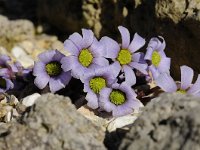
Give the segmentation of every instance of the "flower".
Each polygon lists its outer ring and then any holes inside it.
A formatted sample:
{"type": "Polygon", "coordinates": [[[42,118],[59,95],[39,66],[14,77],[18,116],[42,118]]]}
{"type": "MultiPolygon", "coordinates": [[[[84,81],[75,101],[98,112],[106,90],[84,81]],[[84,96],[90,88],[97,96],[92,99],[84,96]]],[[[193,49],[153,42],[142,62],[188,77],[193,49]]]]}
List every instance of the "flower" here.
{"type": "MultiPolygon", "coordinates": [[[[64,55],[57,50],[52,50],[41,53],[39,56],[38,55],[40,61],[35,63],[33,71],[33,75],[37,77],[35,79],[34,81],[35,85],[40,89],[42,89],[46,87],[49,82],[50,91],[52,92],[55,92],[65,87],[69,82],[71,78],[71,74],[70,71],[64,71],[61,66],[62,66],[62,64],[61,59],[65,57],[65,55],[64,55]]],[[[66,65],[70,65],[72,64],[68,64],[66,65]]]]}
{"type": "Polygon", "coordinates": [[[169,73],[170,66],[171,60],[170,58],[166,57],[164,50],[166,46],[165,40],[160,35],[159,37],[164,41],[162,42],[157,38],[156,37],[152,38],[151,39],[148,45],[146,54],[144,58],[145,60],[149,60],[151,63],[150,67],[149,65],[149,70],[150,70],[152,74],[154,79],[156,79],[159,75],[160,73],[167,72],[169,73]]]}
{"type": "Polygon", "coordinates": [[[10,88],[11,90],[14,86],[14,85],[11,80],[6,78],[2,76],[0,76],[0,93],[3,93],[9,90],[10,88]]]}
{"type": "Polygon", "coordinates": [[[0,68],[4,68],[7,67],[8,63],[11,62],[11,58],[9,56],[5,55],[1,55],[0,58],[0,68]]]}
{"type": "Polygon", "coordinates": [[[166,92],[176,92],[180,93],[185,94],[199,95],[200,93],[200,74],[199,74],[197,79],[195,83],[194,84],[190,84],[192,83],[194,73],[192,68],[189,67],[184,65],[180,67],[181,71],[181,82],[178,84],[176,84],[176,83],[173,79],[168,73],[164,73],[160,74],[156,80],[155,81],[157,85],[158,86],[163,90],[166,92]]]}
{"type": "Polygon", "coordinates": [[[135,34],[133,39],[130,43],[130,35],[129,31],[125,27],[119,26],[118,28],[120,32],[122,39],[122,43],[120,46],[117,42],[110,38],[106,36],[101,38],[100,42],[105,45],[106,51],[106,58],[110,58],[113,59],[114,62],[120,64],[121,68],[121,71],[124,72],[125,76],[125,82],[130,85],[132,86],[133,85],[136,83],[136,77],[134,72],[133,69],[136,69],[145,74],[147,74],[146,68],[147,70],[147,65],[146,63],[142,63],[140,62],[141,60],[142,53],[139,52],[135,53],[137,51],[145,44],[145,40],[136,33],[135,34]]]}
{"type": "Polygon", "coordinates": [[[82,28],[82,32],[83,36],[77,33],[74,33],[71,35],[69,37],[64,43],[64,45],[65,49],[69,51],[71,54],[70,56],[63,58],[62,63],[62,68],[65,70],[63,71],[67,71],[71,70],[72,74],[73,77],[78,79],[86,73],[86,72],[99,66],[105,66],[109,65],[109,64],[108,60],[103,57],[104,55],[104,48],[97,40],[94,36],[94,34],[91,30],[83,29],[82,28]],[[72,65],[67,65],[70,64],[72,65]]]}
{"type": "Polygon", "coordinates": [[[114,84],[113,83],[112,88],[105,88],[101,90],[99,98],[99,105],[101,109],[106,111],[107,112],[112,112],[112,115],[115,117],[126,115],[131,113],[135,110],[134,109],[138,110],[141,106],[141,105],[140,101],[136,98],[137,96],[133,89],[132,90],[131,86],[127,85],[128,84],[124,82],[121,84],[114,84]]]}
{"type": "Polygon", "coordinates": [[[81,79],[84,84],[84,92],[87,92],[86,99],[88,101],[87,105],[91,108],[94,109],[98,108],[98,98],[99,94],[103,88],[111,86],[111,85],[117,81],[117,77],[120,67],[118,64],[112,64],[112,65],[105,67],[99,68],[92,70],[91,70],[81,78],[81,79]]]}

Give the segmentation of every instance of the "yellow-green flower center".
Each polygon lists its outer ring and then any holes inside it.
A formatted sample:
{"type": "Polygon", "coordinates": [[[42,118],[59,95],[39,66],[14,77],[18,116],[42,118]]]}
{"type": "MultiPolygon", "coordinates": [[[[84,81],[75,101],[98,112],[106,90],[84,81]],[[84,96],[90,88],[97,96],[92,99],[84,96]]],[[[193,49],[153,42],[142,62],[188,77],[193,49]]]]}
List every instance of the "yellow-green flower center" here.
{"type": "Polygon", "coordinates": [[[87,67],[91,64],[93,59],[93,55],[91,53],[88,49],[82,49],[80,53],[78,58],[80,63],[85,67],[87,67]]]}
{"type": "Polygon", "coordinates": [[[152,64],[157,67],[158,67],[159,64],[161,60],[161,58],[160,54],[156,51],[154,51],[152,55],[152,64]]]}
{"type": "Polygon", "coordinates": [[[6,80],[0,77],[0,88],[5,89],[6,89],[6,80]]]}
{"type": "Polygon", "coordinates": [[[56,76],[60,75],[62,71],[61,65],[62,64],[56,61],[53,61],[51,62],[47,64],[46,63],[45,69],[46,67],[46,71],[49,76],[56,76]]]}
{"type": "Polygon", "coordinates": [[[124,103],[126,100],[126,98],[125,93],[119,90],[113,90],[110,94],[110,96],[109,97],[111,102],[116,105],[120,105],[124,103]]]}
{"type": "Polygon", "coordinates": [[[132,55],[130,51],[126,49],[121,49],[118,54],[117,60],[118,60],[121,65],[125,65],[130,63],[132,60],[132,55]]]}
{"type": "Polygon", "coordinates": [[[187,93],[186,90],[180,89],[175,92],[182,94],[186,94],[187,93]]]}
{"type": "Polygon", "coordinates": [[[105,86],[106,88],[106,80],[104,78],[100,77],[95,77],[91,79],[89,83],[90,87],[94,93],[98,94],[105,86]]]}

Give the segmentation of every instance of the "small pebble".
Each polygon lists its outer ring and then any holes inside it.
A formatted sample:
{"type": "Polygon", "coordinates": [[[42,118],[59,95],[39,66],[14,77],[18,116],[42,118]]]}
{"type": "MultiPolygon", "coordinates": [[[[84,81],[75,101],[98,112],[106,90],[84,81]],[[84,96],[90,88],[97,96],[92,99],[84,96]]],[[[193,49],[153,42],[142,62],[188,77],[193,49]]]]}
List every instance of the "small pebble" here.
{"type": "Polygon", "coordinates": [[[37,93],[35,93],[26,97],[22,100],[22,104],[26,106],[26,107],[30,107],[30,106],[34,105],[35,102],[41,95],[37,93]]]}

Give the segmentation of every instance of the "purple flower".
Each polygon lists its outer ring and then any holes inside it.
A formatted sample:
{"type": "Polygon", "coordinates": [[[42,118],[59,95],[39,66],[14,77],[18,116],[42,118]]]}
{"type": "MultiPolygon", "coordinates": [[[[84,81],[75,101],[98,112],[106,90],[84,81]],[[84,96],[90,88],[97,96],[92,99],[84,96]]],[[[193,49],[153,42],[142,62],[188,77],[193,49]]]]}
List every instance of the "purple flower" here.
{"type": "MultiPolygon", "coordinates": [[[[46,87],[49,82],[50,91],[52,92],[55,92],[65,87],[69,82],[71,78],[71,73],[68,71],[64,71],[61,66],[62,66],[62,64],[61,59],[65,57],[65,55],[64,55],[57,50],[52,50],[41,53],[39,56],[38,55],[40,61],[35,63],[33,71],[33,75],[37,77],[35,79],[34,81],[35,85],[40,89],[42,89],[46,87]]],[[[70,65],[72,64],[68,64],[66,65],[70,65]]]]}
{"type": "Polygon", "coordinates": [[[11,90],[14,86],[11,80],[6,78],[2,76],[0,76],[0,93],[3,93],[9,90],[10,88],[11,90]]]}
{"type": "Polygon", "coordinates": [[[11,62],[11,58],[9,56],[5,55],[1,55],[0,58],[0,67],[2,68],[6,68],[9,62],[11,62]]]}
{"type": "Polygon", "coordinates": [[[171,60],[170,58],[166,57],[164,50],[166,46],[165,40],[162,37],[158,36],[164,41],[162,42],[157,38],[151,38],[151,39],[148,45],[146,54],[144,59],[147,60],[151,61],[151,65],[149,66],[149,70],[150,70],[152,74],[154,79],[156,79],[159,75],[161,73],[165,72],[169,73],[170,66],[171,60]]]}
{"type": "Polygon", "coordinates": [[[106,58],[110,58],[113,59],[114,62],[120,64],[121,68],[121,71],[124,72],[125,76],[125,82],[130,85],[132,86],[133,85],[136,83],[136,77],[134,72],[133,69],[136,69],[145,74],[147,74],[147,64],[145,63],[141,63],[142,52],[141,54],[140,52],[134,53],[137,51],[142,47],[144,46],[145,42],[145,40],[136,33],[135,34],[133,39],[130,43],[130,35],[129,31],[125,27],[119,26],[118,28],[120,32],[122,39],[122,43],[121,45],[112,39],[106,36],[101,38],[100,42],[105,45],[106,51],[106,58]]]}
{"type": "Polygon", "coordinates": [[[157,85],[158,86],[163,90],[166,92],[176,92],[180,93],[185,94],[199,95],[200,91],[200,74],[199,74],[197,79],[195,83],[193,85],[192,82],[194,73],[192,68],[191,68],[187,66],[182,66],[180,67],[181,71],[181,82],[178,84],[176,84],[176,83],[171,76],[167,73],[163,73],[158,76],[155,81],[157,85]]]}
{"type": "Polygon", "coordinates": [[[75,33],[69,36],[69,38],[64,42],[64,46],[66,50],[68,50],[71,54],[71,55],[62,59],[62,69],[63,67],[64,71],[68,71],[71,70],[72,74],[73,77],[78,79],[86,73],[86,72],[99,66],[105,66],[109,65],[109,64],[108,60],[103,57],[104,55],[104,49],[103,45],[100,44],[94,36],[94,33],[90,30],[82,29],[82,32],[83,36],[77,33],[75,33]]]}
{"type": "Polygon", "coordinates": [[[94,109],[98,108],[98,100],[99,94],[103,88],[111,86],[111,85],[117,81],[117,77],[120,67],[118,64],[112,64],[112,65],[105,67],[99,68],[92,70],[91,70],[81,78],[81,79],[84,84],[84,92],[87,92],[86,99],[88,101],[87,105],[91,108],[94,109]]]}
{"type": "Polygon", "coordinates": [[[99,98],[99,105],[101,109],[106,111],[107,112],[112,112],[112,115],[115,117],[126,115],[131,113],[136,109],[138,110],[141,105],[140,101],[135,97],[137,96],[136,94],[131,87],[124,82],[121,84],[114,84],[113,83],[112,88],[105,88],[101,90],[99,98]]]}

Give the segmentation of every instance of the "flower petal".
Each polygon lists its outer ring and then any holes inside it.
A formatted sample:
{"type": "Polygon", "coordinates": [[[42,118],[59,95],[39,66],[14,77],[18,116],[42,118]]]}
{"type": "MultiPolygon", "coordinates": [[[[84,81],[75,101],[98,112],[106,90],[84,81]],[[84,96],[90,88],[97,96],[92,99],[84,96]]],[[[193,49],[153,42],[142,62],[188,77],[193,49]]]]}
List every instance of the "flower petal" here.
{"type": "Polygon", "coordinates": [[[157,85],[158,86],[164,91],[167,92],[175,92],[177,90],[177,86],[175,82],[172,77],[168,74],[167,73],[163,73],[159,75],[158,78],[156,78],[155,82],[157,85]]]}
{"type": "Polygon", "coordinates": [[[67,57],[63,57],[61,61],[62,66],[61,64],[62,69],[65,71],[65,72],[71,70],[73,68],[74,64],[77,60],[77,58],[73,56],[65,56],[67,57]]]}
{"type": "Polygon", "coordinates": [[[36,76],[42,72],[46,72],[45,65],[43,62],[36,62],[33,69],[33,75],[36,76]]]}
{"type": "Polygon", "coordinates": [[[102,57],[98,57],[93,59],[93,63],[98,65],[101,66],[108,66],[109,64],[108,60],[102,57]]]}
{"type": "Polygon", "coordinates": [[[59,89],[65,88],[65,85],[61,82],[60,78],[56,78],[58,77],[54,78],[50,78],[49,84],[50,90],[52,93],[56,93],[54,92],[61,90],[59,89]]]}
{"type": "Polygon", "coordinates": [[[193,75],[194,75],[193,69],[189,68],[191,67],[186,66],[182,66],[180,67],[181,69],[181,89],[186,90],[191,84],[193,79],[193,75]]]}
{"type": "Polygon", "coordinates": [[[159,46],[157,48],[158,51],[163,51],[165,49],[166,45],[166,43],[163,37],[161,36],[158,37],[160,38],[164,41],[162,43],[159,39],[160,43],[159,46]]]}
{"type": "Polygon", "coordinates": [[[79,55],[79,51],[77,47],[76,47],[72,41],[67,39],[66,41],[65,39],[64,46],[65,51],[66,50],[72,55],[78,56],[79,55]]]}
{"type": "Polygon", "coordinates": [[[141,61],[141,57],[143,56],[143,53],[139,52],[132,54],[132,61],[137,62],[141,61]]]}
{"type": "Polygon", "coordinates": [[[134,37],[128,48],[132,53],[133,53],[138,50],[145,45],[145,39],[140,36],[136,33],[135,33],[134,37]]]}
{"type": "Polygon", "coordinates": [[[195,94],[200,92],[200,75],[199,73],[197,80],[196,81],[191,87],[188,91],[188,94],[195,94]]]}
{"type": "Polygon", "coordinates": [[[84,48],[88,48],[92,43],[94,39],[94,32],[93,34],[92,30],[84,29],[82,29],[83,41],[83,46],[84,48]]]}
{"type": "Polygon", "coordinates": [[[152,56],[154,49],[153,49],[150,47],[148,47],[144,58],[146,60],[152,60],[152,56]]]}
{"type": "Polygon", "coordinates": [[[122,116],[127,115],[133,112],[133,109],[132,109],[128,107],[126,107],[122,105],[122,106],[115,107],[117,108],[113,110],[112,113],[113,117],[118,117],[122,116]]]}
{"type": "Polygon", "coordinates": [[[122,49],[127,49],[130,43],[130,34],[127,28],[123,27],[124,26],[119,26],[118,28],[120,32],[122,39],[122,49]]]}
{"type": "Polygon", "coordinates": [[[158,67],[157,67],[159,72],[162,72],[160,73],[165,72],[169,72],[170,69],[171,59],[167,57],[166,58],[162,58],[160,62],[158,67]]]}
{"type": "Polygon", "coordinates": [[[68,84],[71,79],[71,72],[69,71],[67,72],[62,72],[61,75],[58,76],[58,77],[62,83],[66,86],[68,84]]]}
{"type": "Polygon", "coordinates": [[[53,56],[52,61],[56,61],[60,62],[63,57],[65,57],[65,55],[60,52],[61,51],[55,50],[56,54],[53,56]]]}
{"type": "Polygon", "coordinates": [[[97,109],[99,107],[98,103],[98,99],[97,95],[92,92],[88,92],[85,99],[88,101],[87,105],[91,108],[93,109],[97,109]]]}
{"type": "Polygon", "coordinates": [[[138,70],[144,74],[146,74],[147,76],[148,72],[147,74],[147,69],[148,65],[147,64],[143,64],[135,62],[131,62],[129,65],[134,68],[138,70]]]}
{"type": "Polygon", "coordinates": [[[77,32],[73,33],[73,34],[69,36],[69,38],[75,45],[78,49],[79,50],[83,49],[83,39],[81,35],[78,33],[77,32]]]}
{"type": "Polygon", "coordinates": [[[46,51],[38,55],[38,57],[42,62],[47,63],[51,61],[52,61],[53,56],[57,53],[56,52],[55,50],[48,50],[50,51],[46,51]]]}
{"type": "Polygon", "coordinates": [[[104,37],[102,37],[100,41],[105,47],[106,53],[105,57],[108,58],[117,58],[118,54],[120,50],[119,44],[117,42],[110,38],[106,36],[104,37]]]}
{"type": "Polygon", "coordinates": [[[38,76],[36,77],[34,81],[34,84],[40,89],[44,89],[48,83],[50,79],[51,78],[47,75],[43,74],[44,75],[38,76]]]}
{"type": "Polygon", "coordinates": [[[149,69],[152,75],[154,80],[160,75],[160,72],[155,68],[156,67],[152,65],[148,67],[150,68],[149,69]]]}
{"type": "Polygon", "coordinates": [[[92,44],[89,48],[89,49],[91,52],[94,58],[95,57],[102,57],[103,56],[104,57],[106,53],[105,46],[106,45],[101,44],[95,37],[94,40],[92,44]]]}
{"type": "Polygon", "coordinates": [[[111,112],[112,110],[116,108],[116,106],[112,103],[110,102],[109,98],[110,94],[112,91],[112,89],[108,88],[104,88],[100,91],[99,102],[99,107],[107,112],[111,112]]]}
{"type": "Polygon", "coordinates": [[[134,72],[129,66],[125,65],[123,66],[123,70],[125,74],[125,82],[129,85],[131,86],[135,84],[136,82],[136,77],[134,72]]]}

